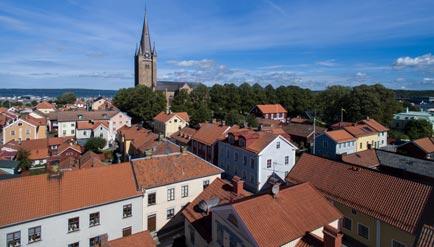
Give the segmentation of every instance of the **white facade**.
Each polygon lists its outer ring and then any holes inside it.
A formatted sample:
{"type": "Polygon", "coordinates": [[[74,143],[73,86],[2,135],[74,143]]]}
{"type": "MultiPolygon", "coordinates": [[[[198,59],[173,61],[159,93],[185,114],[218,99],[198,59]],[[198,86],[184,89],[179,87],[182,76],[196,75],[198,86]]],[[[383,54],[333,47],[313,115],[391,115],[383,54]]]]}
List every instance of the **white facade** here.
{"type": "Polygon", "coordinates": [[[295,164],[295,154],[297,147],[281,136],[277,136],[274,140],[269,143],[265,148],[258,153],[256,153],[249,151],[244,148],[226,142],[220,141],[218,150],[219,152],[219,167],[225,170],[226,175],[231,177],[236,175],[242,178],[245,182],[246,189],[255,192],[259,192],[273,173],[279,176],[283,181],[295,164]]]}
{"type": "Polygon", "coordinates": [[[143,209],[143,223],[145,230],[153,230],[148,228],[148,217],[156,214],[156,231],[158,231],[165,225],[169,222],[170,218],[168,220],[167,216],[168,210],[173,209],[174,215],[178,214],[183,207],[188,203],[194,200],[203,190],[204,183],[212,183],[215,179],[220,177],[220,174],[180,182],[144,190],[143,209]],[[155,193],[156,200],[154,205],[148,205],[148,201],[149,195],[155,193]],[[188,186],[188,195],[184,197],[182,193],[183,186],[188,186]],[[169,190],[174,188],[174,199],[170,201],[169,190]]]}
{"type": "Polygon", "coordinates": [[[120,112],[119,112],[111,118],[109,122],[109,138],[110,142],[115,141],[116,135],[118,130],[124,126],[132,127],[131,126],[131,117],[129,117],[126,113],[120,112]]]}
{"type": "Polygon", "coordinates": [[[76,132],[76,139],[87,139],[92,137],[92,130],[90,129],[77,129],[76,132]]]}
{"type": "Polygon", "coordinates": [[[12,226],[5,227],[0,229],[0,246],[7,246],[7,234],[19,231],[21,239],[21,246],[43,247],[56,247],[61,246],[66,247],[70,244],[79,242],[79,246],[89,246],[90,238],[106,234],[108,235],[108,241],[122,237],[122,230],[128,227],[132,227],[132,234],[143,231],[142,211],[143,197],[139,196],[134,198],[83,209],[71,212],[48,217],[17,224],[12,226]],[[29,243],[29,228],[41,226],[41,240],[29,243]],[[68,233],[68,219],[79,217],[79,230],[68,233]],[[90,214],[99,212],[100,224],[95,226],[90,226],[90,214]],[[123,205],[132,204],[132,217],[123,218],[123,205]]]}
{"type": "Polygon", "coordinates": [[[111,141],[110,136],[109,129],[107,127],[102,124],[99,124],[98,126],[93,129],[93,135],[94,137],[98,137],[102,138],[106,140],[106,147],[104,148],[107,148],[112,140],[111,141]]]}
{"type": "Polygon", "coordinates": [[[58,137],[73,136],[75,136],[76,128],[76,122],[74,121],[67,121],[63,122],[58,122],[58,137]]]}
{"type": "Polygon", "coordinates": [[[377,148],[379,148],[387,146],[387,140],[388,132],[386,131],[382,131],[384,132],[378,132],[378,141],[377,148]]]}

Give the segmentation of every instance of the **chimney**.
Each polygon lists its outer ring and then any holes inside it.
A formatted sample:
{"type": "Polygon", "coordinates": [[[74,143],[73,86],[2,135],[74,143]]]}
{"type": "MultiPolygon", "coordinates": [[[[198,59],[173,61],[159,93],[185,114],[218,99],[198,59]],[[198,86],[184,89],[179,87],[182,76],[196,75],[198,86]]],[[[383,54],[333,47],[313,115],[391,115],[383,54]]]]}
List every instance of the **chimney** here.
{"type": "Polygon", "coordinates": [[[409,107],[406,107],[406,113],[410,112],[409,111],[409,107]]]}
{"type": "Polygon", "coordinates": [[[341,247],[342,245],[342,238],[343,234],[336,229],[328,225],[326,225],[325,227],[324,225],[323,232],[324,235],[323,240],[323,247],[341,247]]]}
{"type": "Polygon", "coordinates": [[[243,186],[244,188],[244,182],[240,177],[236,176],[235,175],[232,179],[232,182],[234,193],[238,195],[241,195],[244,191],[243,186]]]}

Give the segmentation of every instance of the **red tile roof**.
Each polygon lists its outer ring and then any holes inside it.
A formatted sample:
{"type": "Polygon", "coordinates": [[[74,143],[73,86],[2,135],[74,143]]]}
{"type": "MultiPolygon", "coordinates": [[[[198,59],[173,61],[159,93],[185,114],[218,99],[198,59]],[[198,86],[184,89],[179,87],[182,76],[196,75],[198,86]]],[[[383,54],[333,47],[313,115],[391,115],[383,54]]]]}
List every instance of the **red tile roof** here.
{"type": "Polygon", "coordinates": [[[367,149],[367,150],[350,154],[346,154],[342,155],[342,161],[346,162],[347,163],[370,168],[376,167],[380,165],[380,163],[376,153],[376,150],[372,149],[367,149]]]}
{"type": "Polygon", "coordinates": [[[217,178],[200,194],[190,203],[188,204],[182,212],[184,216],[195,228],[205,241],[211,242],[212,238],[212,233],[211,229],[212,225],[212,221],[211,214],[204,214],[203,212],[199,212],[197,209],[198,204],[203,200],[208,200],[212,198],[219,198],[219,205],[232,202],[243,197],[251,195],[252,194],[244,190],[242,194],[236,194],[233,187],[231,183],[219,178],[217,178]]]}
{"type": "Polygon", "coordinates": [[[361,121],[361,122],[368,125],[369,126],[375,130],[379,132],[389,131],[390,130],[378,122],[374,119],[369,118],[367,119],[361,121]]]}
{"type": "Polygon", "coordinates": [[[109,241],[105,244],[104,243],[102,247],[153,247],[157,246],[151,235],[148,231],[141,231],[143,232],[136,233],[129,236],[109,241]]]}
{"type": "Polygon", "coordinates": [[[278,113],[285,113],[287,112],[285,108],[281,105],[279,104],[266,104],[262,105],[256,105],[256,106],[263,114],[278,113]]]}
{"type": "Polygon", "coordinates": [[[325,132],[325,134],[331,138],[333,140],[338,143],[351,141],[355,141],[357,139],[345,130],[341,129],[338,130],[334,130],[325,132]]]}
{"type": "Polygon", "coordinates": [[[330,129],[336,130],[338,129],[342,129],[344,127],[351,126],[355,124],[352,122],[338,122],[336,123],[335,123],[331,125],[330,124],[330,129]]]}
{"type": "Polygon", "coordinates": [[[349,133],[355,137],[361,137],[366,136],[377,135],[377,131],[370,127],[369,125],[363,124],[364,125],[359,125],[343,127],[349,133]]]}
{"type": "Polygon", "coordinates": [[[356,168],[347,164],[330,160],[304,153],[289,174],[287,179],[292,182],[302,182],[309,181],[328,197],[333,200],[355,209],[374,218],[378,219],[397,228],[410,233],[414,233],[423,218],[422,216],[433,191],[433,187],[427,185],[384,174],[370,169],[360,168],[356,168]]]}
{"type": "Polygon", "coordinates": [[[33,125],[38,126],[43,126],[47,125],[47,120],[44,118],[35,118],[29,115],[27,115],[24,119],[24,120],[33,125]]]}
{"type": "Polygon", "coordinates": [[[165,123],[165,122],[169,121],[172,117],[177,116],[187,122],[189,122],[189,116],[187,112],[175,112],[171,113],[161,112],[155,116],[154,119],[154,120],[165,123]]]}
{"type": "Polygon", "coordinates": [[[323,239],[321,239],[313,234],[307,233],[299,240],[295,246],[296,247],[320,247],[324,246],[324,244],[323,239]]]}
{"type": "Polygon", "coordinates": [[[415,144],[426,153],[434,153],[434,138],[424,137],[426,138],[421,138],[413,141],[414,145],[415,144]]]}
{"type": "Polygon", "coordinates": [[[223,140],[226,136],[227,133],[230,128],[229,126],[216,124],[212,123],[203,123],[205,124],[201,124],[201,126],[199,130],[192,136],[192,139],[199,142],[207,145],[211,145],[215,143],[216,141],[223,140]]]}
{"type": "Polygon", "coordinates": [[[416,247],[430,247],[434,246],[434,226],[424,225],[421,231],[421,233],[419,237],[417,242],[416,247]]]}
{"type": "Polygon", "coordinates": [[[170,137],[178,142],[183,144],[187,144],[195,133],[197,132],[197,130],[189,127],[184,127],[184,128],[176,132],[170,136],[170,137]]]}
{"type": "Polygon", "coordinates": [[[0,193],[2,213],[0,215],[0,228],[7,225],[26,221],[88,207],[143,195],[137,191],[133,173],[129,162],[124,164],[114,165],[92,169],[86,169],[64,172],[60,178],[47,178],[47,174],[21,177],[20,178],[4,180],[0,181],[0,193]]]}
{"type": "Polygon", "coordinates": [[[233,208],[239,217],[259,246],[281,246],[299,238],[303,237],[306,233],[322,227],[331,223],[341,218],[342,214],[309,183],[304,183],[297,185],[281,189],[276,198],[269,194],[265,194],[246,199],[232,204],[233,208]]]}
{"type": "Polygon", "coordinates": [[[52,104],[46,101],[43,101],[41,102],[36,105],[36,109],[57,109],[52,104]]]}
{"type": "Polygon", "coordinates": [[[133,166],[138,184],[144,188],[152,188],[184,181],[208,176],[221,174],[223,170],[188,152],[185,152],[181,154],[174,154],[157,156],[153,156],[149,158],[133,160],[133,166]]]}

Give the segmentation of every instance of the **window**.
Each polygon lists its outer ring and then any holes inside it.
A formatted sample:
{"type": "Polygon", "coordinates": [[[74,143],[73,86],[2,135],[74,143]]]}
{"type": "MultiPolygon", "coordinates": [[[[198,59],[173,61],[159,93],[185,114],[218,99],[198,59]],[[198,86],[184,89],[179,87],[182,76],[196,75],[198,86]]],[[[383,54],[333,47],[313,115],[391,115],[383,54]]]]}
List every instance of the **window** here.
{"type": "Polygon", "coordinates": [[[173,201],[175,198],[175,189],[173,188],[171,188],[167,190],[167,200],[169,201],[173,201]]]}
{"type": "Polygon", "coordinates": [[[279,149],[280,147],[280,142],[279,140],[276,144],[276,149],[279,149]]]}
{"type": "Polygon", "coordinates": [[[396,240],[392,240],[392,245],[391,243],[392,247],[406,247],[406,245],[396,240]]]}
{"type": "Polygon", "coordinates": [[[76,218],[70,218],[68,221],[68,232],[72,232],[80,230],[79,229],[79,217],[74,217],[76,218]]]}
{"type": "Polygon", "coordinates": [[[13,129],[11,132],[12,137],[13,136],[15,135],[15,131],[13,129]]]}
{"type": "Polygon", "coordinates": [[[254,169],[255,165],[255,161],[252,157],[251,160],[250,165],[251,169],[254,169]]]}
{"type": "Polygon", "coordinates": [[[363,144],[361,142],[360,144],[360,149],[364,148],[363,147],[363,144]]]}
{"type": "Polygon", "coordinates": [[[352,220],[348,218],[344,217],[342,223],[342,227],[350,231],[352,230],[352,220]]]}
{"type": "Polygon", "coordinates": [[[243,158],[244,162],[243,163],[245,167],[247,164],[247,157],[245,156],[243,158]]]}
{"type": "Polygon", "coordinates": [[[90,238],[89,241],[89,246],[92,247],[96,247],[101,245],[101,237],[99,236],[95,236],[97,237],[90,238]]]}
{"type": "Polygon", "coordinates": [[[18,126],[22,126],[22,125],[21,121],[19,124],[18,122],[18,126]]]}
{"type": "Polygon", "coordinates": [[[237,161],[238,161],[238,154],[236,151],[234,154],[234,160],[237,161]]]}
{"type": "Polygon", "coordinates": [[[66,130],[63,130],[63,135],[66,135],[66,130]]]}
{"type": "Polygon", "coordinates": [[[177,123],[179,121],[176,119],[174,119],[174,122],[177,123]]]}
{"type": "Polygon", "coordinates": [[[289,163],[289,156],[285,156],[285,165],[288,165],[289,163]]]}
{"type": "Polygon", "coordinates": [[[132,228],[131,226],[129,227],[123,228],[122,231],[122,235],[123,237],[130,236],[132,233],[132,228]]]}
{"type": "Polygon", "coordinates": [[[75,123],[71,123],[71,127],[75,127],[75,123]]]}
{"type": "Polygon", "coordinates": [[[75,130],[71,130],[71,134],[75,134],[75,130]]]}
{"type": "Polygon", "coordinates": [[[16,232],[10,233],[7,234],[7,246],[20,246],[21,244],[20,230],[16,232]]]}
{"type": "Polygon", "coordinates": [[[31,243],[36,242],[41,240],[41,226],[36,226],[38,227],[33,227],[28,229],[28,242],[31,243]]]}
{"type": "Polygon", "coordinates": [[[369,229],[368,227],[364,225],[359,223],[358,226],[358,235],[366,239],[369,239],[369,229]]]}
{"type": "Polygon", "coordinates": [[[68,244],[68,247],[79,247],[79,242],[75,242],[75,243],[68,244]]]}
{"type": "Polygon", "coordinates": [[[181,187],[181,197],[183,198],[188,197],[188,191],[189,193],[188,189],[189,191],[188,185],[185,185],[181,187]]]}
{"type": "Polygon", "coordinates": [[[124,205],[123,208],[123,218],[131,217],[132,215],[132,204],[126,204],[128,205],[124,205]]]}
{"type": "Polygon", "coordinates": [[[99,212],[95,212],[97,213],[91,213],[89,216],[89,225],[90,227],[99,225],[100,223],[100,216],[99,212]]]}
{"type": "Polygon", "coordinates": [[[30,129],[26,129],[26,135],[30,135],[30,129]]]}
{"type": "Polygon", "coordinates": [[[272,161],[273,160],[269,159],[267,161],[267,168],[271,168],[272,161]]]}
{"type": "Polygon", "coordinates": [[[149,193],[148,196],[148,206],[151,206],[156,204],[156,192],[152,192],[154,193],[149,193]]]}
{"type": "Polygon", "coordinates": [[[341,148],[341,143],[339,143],[338,146],[338,148],[341,148]]]}
{"type": "Polygon", "coordinates": [[[209,182],[211,181],[207,180],[204,180],[203,183],[203,189],[204,189],[209,186],[209,182]]]}
{"type": "Polygon", "coordinates": [[[87,133],[84,129],[83,134],[83,135],[87,135],[87,133]]]}
{"type": "Polygon", "coordinates": [[[174,217],[174,208],[170,208],[172,209],[168,209],[167,212],[167,219],[170,219],[174,217]]]}

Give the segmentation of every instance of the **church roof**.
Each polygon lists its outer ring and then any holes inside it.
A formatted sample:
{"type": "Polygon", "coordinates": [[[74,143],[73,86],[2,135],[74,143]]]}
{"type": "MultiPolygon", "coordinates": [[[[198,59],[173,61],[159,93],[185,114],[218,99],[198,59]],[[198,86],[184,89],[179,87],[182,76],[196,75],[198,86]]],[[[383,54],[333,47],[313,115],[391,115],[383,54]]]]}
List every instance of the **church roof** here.
{"type": "Polygon", "coordinates": [[[143,23],[142,34],[139,48],[138,53],[140,54],[144,54],[146,53],[154,55],[155,48],[156,47],[152,48],[150,35],[149,28],[146,10],[145,12],[144,21],[143,23]]]}
{"type": "Polygon", "coordinates": [[[171,91],[177,91],[185,85],[187,84],[190,88],[195,88],[201,83],[195,82],[185,82],[167,81],[158,81],[156,86],[156,90],[159,91],[166,91],[164,90],[171,91]]]}

